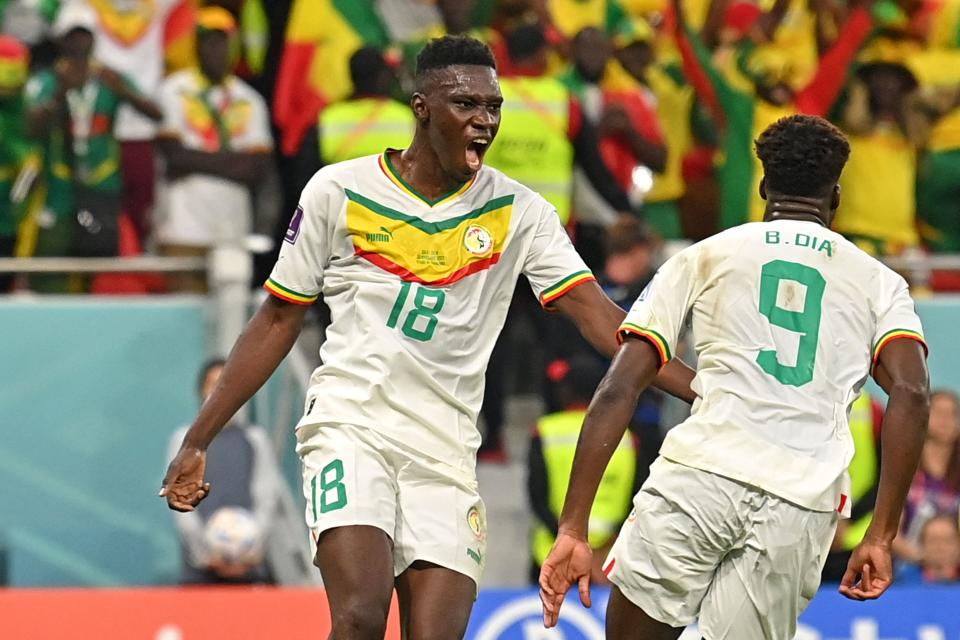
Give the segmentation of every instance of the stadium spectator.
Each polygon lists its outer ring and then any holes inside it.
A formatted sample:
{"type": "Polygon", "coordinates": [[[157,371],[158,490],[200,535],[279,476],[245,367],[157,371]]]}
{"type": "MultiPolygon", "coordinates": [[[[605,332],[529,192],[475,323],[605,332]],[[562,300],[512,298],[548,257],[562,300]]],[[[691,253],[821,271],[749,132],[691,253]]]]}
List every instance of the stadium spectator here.
{"type": "MultiPolygon", "coordinates": [[[[254,565],[217,558],[210,548],[206,537],[206,522],[223,507],[239,507],[253,514],[260,539],[269,543],[272,521],[276,516],[283,489],[283,481],[268,434],[264,429],[235,416],[229,422],[216,442],[207,450],[206,477],[211,482],[216,482],[218,490],[192,512],[172,514],[182,548],[181,584],[248,583],[273,582],[268,562],[264,559],[254,565]]],[[[224,364],[223,359],[214,359],[203,365],[198,380],[198,393],[201,405],[219,382],[224,364]]],[[[170,436],[167,461],[174,459],[188,426],[182,426],[170,436]]]]}
{"type": "MultiPolygon", "coordinates": [[[[799,90],[791,88],[791,62],[789,53],[773,48],[760,49],[759,43],[772,38],[784,13],[771,14],[771,19],[757,25],[754,35],[740,42],[736,54],[737,69],[747,81],[734,82],[724,75],[713,61],[702,39],[687,22],[682,4],[679,0],[672,0],[676,21],[676,36],[687,77],[711,112],[720,129],[723,158],[718,174],[720,190],[720,228],[725,229],[749,220],[760,221],[765,204],[758,193],[762,170],[753,153],[753,142],[761,131],[779,118],[796,113],[826,116],[844,86],[847,68],[872,30],[873,23],[869,9],[874,0],[862,0],[854,4],[834,44],[822,57],[813,78],[799,90]]],[[[782,7],[786,0],[777,0],[782,7]]]]}
{"type": "MultiPolygon", "coordinates": [[[[26,195],[37,173],[39,159],[27,135],[27,119],[23,90],[28,75],[29,55],[26,45],[11,36],[0,36],[0,133],[0,225],[0,257],[10,257],[14,255],[19,226],[26,211],[26,195]]],[[[5,293],[11,288],[13,277],[3,273],[0,277],[0,293],[5,293]]]]}
{"type": "Polygon", "coordinates": [[[666,147],[666,157],[661,171],[653,171],[651,188],[643,197],[643,211],[645,220],[663,239],[683,238],[678,201],[685,193],[685,184],[682,169],[683,157],[692,147],[691,112],[694,96],[693,88],[688,84],[678,62],[658,62],[654,45],[654,31],[645,19],[633,18],[622,21],[618,26],[613,38],[616,62],[609,67],[604,85],[618,92],[635,91],[650,92],[666,147]]]}
{"type": "Polygon", "coordinates": [[[956,514],[934,516],[925,522],[919,533],[919,547],[921,558],[920,563],[905,565],[897,576],[897,583],[902,584],[936,584],[960,582],[960,531],[956,514]]]}
{"type": "Polygon", "coordinates": [[[912,482],[905,507],[900,532],[894,543],[894,551],[899,559],[909,562],[918,562],[923,558],[919,545],[920,531],[927,520],[938,514],[950,514],[956,518],[960,509],[960,401],[955,393],[945,390],[938,390],[931,393],[929,426],[917,473],[912,482]]]}
{"type": "MultiPolygon", "coordinates": [[[[560,401],[561,410],[541,417],[533,430],[528,449],[527,491],[534,518],[531,540],[530,583],[537,583],[541,565],[546,558],[556,538],[560,513],[568,486],[575,448],[587,407],[604,374],[604,366],[594,355],[579,355],[568,360],[554,360],[548,368],[548,376],[560,401]]],[[[624,433],[605,472],[591,512],[588,538],[595,555],[590,580],[595,584],[607,584],[601,565],[631,507],[631,497],[639,487],[637,481],[637,443],[630,433],[624,433]]]]}
{"type": "MultiPolygon", "coordinates": [[[[606,34],[596,28],[587,28],[576,35],[572,45],[573,66],[563,79],[575,94],[583,98],[586,117],[597,125],[600,136],[600,149],[602,158],[618,180],[618,184],[631,196],[631,202],[639,203],[650,188],[653,174],[661,173],[665,167],[667,154],[652,93],[642,85],[611,87],[606,81],[619,64],[613,57],[612,43],[606,34]],[[637,167],[645,168],[646,184],[637,180],[637,167]]],[[[641,61],[641,66],[649,62],[648,58],[641,61]]]]}
{"type": "Polygon", "coordinates": [[[851,407],[848,422],[854,446],[854,455],[849,465],[851,514],[849,519],[840,520],[834,537],[834,541],[821,573],[823,581],[840,583],[854,548],[861,542],[872,517],[879,481],[879,453],[875,435],[880,432],[880,421],[882,417],[882,409],[867,392],[862,392],[851,407]]]}
{"type": "Polygon", "coordinates": [[[414,116],[409,106],[392,98],[396,79],[382,52],[375,47],[363,47],[350,58],[350,70],[354,91],[349,99],[326,107],[320,114],[319,135],[320,166],[369,155],[376,155],[388,148],[402,148],[409,142],[415,127],[414,116]]]}
{"type": "Polygon", "coordinates": [[[541,24],[518,26],[506,35],[506,39],[513,75],[501,76],[500,81],[504,99],[500,130],[485,159],[489,165],[506,173],[540,194],[555,207],[562,223],[567,224],[573,212],[572,197],[574,166],[581,168],[595,189],[616,212],[630,211],[629,200],[598,152],[598,143],[596,125],[583,117],[582,105],[576,94],[556,78],[546,75],[549,47],[541,24]]]}
{"type": "Polygon", "coordinates": [[[938,103],[937,113],[940,117],[934,123],[927,142],[925,155],[920,163],[917,179],[917,215],[921,223],[920,230],[925,245],[935,252],[960,252],[960,82],[951,86],[932,90],[931,102],[938,103]]]}
{"type": "Polygon", "coordinates": [[[848,135],[851,147],[851,157],[841,179],[843,198],[833,227],[871,255],[897,254],[918,244],[915,214],[916,202],[917,149],[922,143],[918,132],[909,130],[912,121],[907,112],[907,100],[919,86],[913,74],[903,65],[884,62],[873,62],[859,67],[856,81],[852,84],[844,111],[842,127],[848,135]]]}
{"type": "MultiPolygon", "coordinates": [[[[92,56],[95,40],[96,14],[85,4],[72,3],[63,5],[52,28],[60,52],[53,69],[42,70],[30,79],[26,89],[31,133],[44,149],[44,183],[46,198],[39,222],[36,255],[116,256],[119,250],[119,218],[121,214],[123,181],[120,146],[113,130],[120,108],[125,103],[148,118],[159,121],[161,113],[157,105],[143,95],[127,77],[95,61],[92,56]]],[[[53,288],[62,288],[62,281],[48,280],[53,288]]]]}
{"type": "MultiPolygon", "coordinates": [[[[157,145],[165,161],[165,173],[158,199],[158,239],[161,253],[174,256],[203,256],[216,244],[239,245],[252,229],[253,208],[250,190],[264,178],[273,148],[265,102],[249,85],[230,73],[230,49],[236,30],[235,20],[221,7],[206,7],[199,11],[197,27],[198,67],[177,72],[164,81],[161,91],[164,119],[157,145]]],[[[203,276],[190,274],[176,279],[173,287],[180,290],[205,291],[203,276]]]]}
{"type": "MultiPolygon", "coordinates": [[[[194,44],[193,40],[197,0],[153,0],[149,1],[111,0],[64,0],[62,11],[73,2],[91,6],[98,14],[93,27],[96,38],[95,58],[101,63],[129,76],[141,94],[155,99],[166,70],[174,71],[189,66],[194,61],[194,44]]],[[[117,138],[121,141],[123,184],[123,207],[136,228],[141,244],[145,242],[153,227],[149,217],[154,201],[156,179],[154,141],[157,131],[156,123],[129,108],[122,108],[118,115],[115,130],[117,138]]]]}

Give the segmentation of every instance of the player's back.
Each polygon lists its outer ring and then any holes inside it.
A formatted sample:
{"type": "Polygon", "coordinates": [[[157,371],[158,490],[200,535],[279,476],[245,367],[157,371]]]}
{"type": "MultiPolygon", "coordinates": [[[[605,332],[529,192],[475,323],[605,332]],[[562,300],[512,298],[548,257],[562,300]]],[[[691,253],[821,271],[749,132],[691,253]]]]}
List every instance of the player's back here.
{"type": "Polygon", "coordinates": [[[837,234],[813,222],[782,220],[744,225],[721,233],[682,252],[660,270],[649,293],[652,317],[646,324],[670,327],[663,317],[674,312],[661,300],[673,297],[673,305],[690,315],[699,368],[694,387],[700,397],[690,418],[668,434],[661,452],[667,458],[753,484],[808,508],[829,510],[844,506],[845,471],[854,452],[847,423],[848,410],[870,371],[872,359],[887,334],[920,331],[904,280],[837,234]]]}

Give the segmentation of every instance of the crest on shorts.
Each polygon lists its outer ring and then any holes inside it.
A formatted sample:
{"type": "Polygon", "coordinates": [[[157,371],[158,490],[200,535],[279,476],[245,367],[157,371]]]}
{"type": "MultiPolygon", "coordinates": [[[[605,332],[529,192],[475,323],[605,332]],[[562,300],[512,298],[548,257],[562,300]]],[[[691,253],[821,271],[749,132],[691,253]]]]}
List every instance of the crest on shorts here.
{"type": "Polygon", "coordinates": [[[482,514],[476,506],[472,506],[467,513],[466,519],[467,523],[477,540],[481,542],[485,540],[486,530],[484,519],[482,514]]]}
{"type": "Polygon", "coordinates": [[[467,229],[464,235],[463,243],[468,252],[477,256],[486,256],[492,253],[494,245],[493,237],[489,230],[482,226],[477,224],[472,224],[467,229]]]}

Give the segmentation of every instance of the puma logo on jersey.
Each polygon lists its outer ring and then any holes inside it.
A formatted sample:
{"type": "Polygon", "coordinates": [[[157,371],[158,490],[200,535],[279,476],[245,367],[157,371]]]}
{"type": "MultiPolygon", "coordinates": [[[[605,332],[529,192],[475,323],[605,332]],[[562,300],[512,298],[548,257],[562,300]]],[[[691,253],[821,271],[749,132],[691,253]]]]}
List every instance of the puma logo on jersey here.
{"type": "Polygon", "coordinates": [[[468,556],[478,564],[482,566],[483,559],[482,554],[477,550],[468,547],[466,550],[468,556]]]}
{"type": "Polygon", "coordinates": [[[366,235],[366,240],[369,242],[390,242],[393,238],[393,233],[385,227],[381,226],[380,229],[383,233],[378,232],[368,233],[366,235]]]}

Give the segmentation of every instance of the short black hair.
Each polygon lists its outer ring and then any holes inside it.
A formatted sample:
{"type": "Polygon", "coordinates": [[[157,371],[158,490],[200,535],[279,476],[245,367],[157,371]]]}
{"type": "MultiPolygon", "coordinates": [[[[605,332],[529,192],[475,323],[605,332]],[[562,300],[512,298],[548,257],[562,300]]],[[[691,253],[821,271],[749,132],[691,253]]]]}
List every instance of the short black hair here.
{"type": "Polygon", "coordinates": [[[850,147],[846,136],[836,127],[824,119],[816,116],[794,115],[780,119],[763,131],[755,142],[756,153],[763,166],[765,180],[768,190],[787,195],[817,197],[825,195],[837,182],[850,154],[850,147]]]}
{"type": "Polygon", "coordinates": [[[357,50],[351,57],[349,61],[350,74],[355,90],[359,93],[375,94],[381,90],[382,79],[390,73],[390,69],[382,51],[376,47],[366,46],[357,50]]]}
{"type": "Polygon", "coordinates": [[[555,380],[560,397],[561,402],[572,403],[589,403],[606,373],[606,369],[597,356],[583,353],[576,353],[561,364],[565,365],[560,368],[559,379],[555,380]]]}
{"type": "Polygon", "coordinates": [[[506,39],[507,52],[511,61],[516,62],[530,58],[548,46],[543,27],[538,23],[520,25],[506,34],[506,39]]]}
{"type": "Polygon", "coordinates": [[[431,39],[418,54],[416,62],[416,79],[418,86],[426,75],[433,71],[456,65],[469,65],[484,66],[496,69],[496,63],[492,52],[486,44],[472,37],[460,35],[448,36],[431,39]]]}

